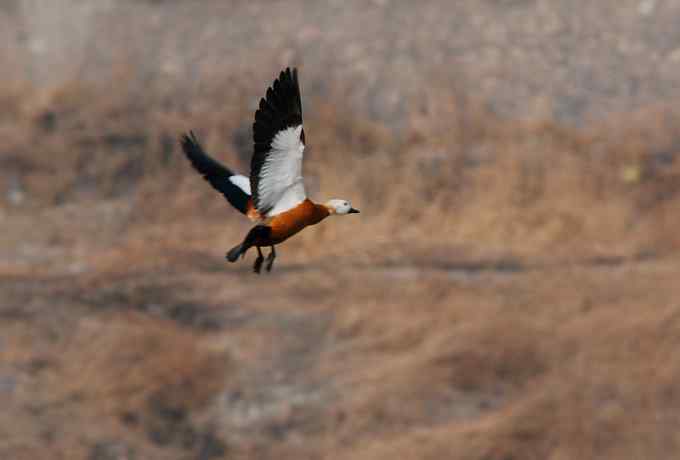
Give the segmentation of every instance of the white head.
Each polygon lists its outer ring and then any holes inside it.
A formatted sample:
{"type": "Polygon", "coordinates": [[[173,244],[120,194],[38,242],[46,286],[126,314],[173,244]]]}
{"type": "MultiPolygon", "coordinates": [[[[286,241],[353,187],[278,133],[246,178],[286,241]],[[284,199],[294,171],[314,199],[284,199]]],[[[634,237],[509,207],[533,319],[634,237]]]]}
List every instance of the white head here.
{"type": "Polygon", "coordinates": [[[348,200],[337,199],[333,199],[328,201],[325,205],[328,209],[331,215],[342,215],[354,213],[359,213],[359,210],[353,208],[348,200]]]}

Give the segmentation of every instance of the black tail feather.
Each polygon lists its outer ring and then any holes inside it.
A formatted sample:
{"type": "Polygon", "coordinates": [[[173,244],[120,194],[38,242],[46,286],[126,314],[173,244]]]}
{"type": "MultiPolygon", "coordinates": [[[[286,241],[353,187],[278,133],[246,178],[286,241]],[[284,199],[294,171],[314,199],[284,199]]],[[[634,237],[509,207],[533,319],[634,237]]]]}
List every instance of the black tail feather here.
{"type": "Polygon", "coordinates": [[[272,228],[264,225],[257,225],[250,230],[243,242],[230,250],[227,254],[226,258],[231,262],[235,262],[239,257],[243,255],[260,239],[260,241],[266,240],[269,236],[272,228]]]}
{"type": "Polygon", "coordinates": [[[229,262],[236,262],[238,259],[245,251],[243,251],[243,244],[239,244],[233,248],[227,253],[226,257],[229,262]]]}

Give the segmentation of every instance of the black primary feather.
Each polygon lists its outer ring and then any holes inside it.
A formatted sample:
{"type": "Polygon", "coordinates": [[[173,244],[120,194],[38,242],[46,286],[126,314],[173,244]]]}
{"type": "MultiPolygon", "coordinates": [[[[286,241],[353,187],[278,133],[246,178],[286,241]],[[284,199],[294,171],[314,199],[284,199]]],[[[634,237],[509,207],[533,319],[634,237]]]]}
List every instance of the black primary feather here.
{"type": "Polygon", "coordinates": [[[181,147],[194,168],[217,190],[223,194],[230,204],[242,213],[246,215],[249,195],[228,179],[235,174],[231,170],[210,157],[203,149],[192,130],[189,133],[182,136],[180,140],[181,147]]]}
{"type": "MultiPolygon", "coordinates": [[[[290,127],[295,127],[302,124],[302,110],[301,97],[297,73],[297,69],[286,68],[266,91],[266,97],[260,100],[259,107],[255,113],[255,120],[253,126],[254,151],[251,163],[251,170],[250,181],[254,204],[260,213],[265,214],[271,209],[263,209],[259,201],[258,190],[261,169],[271,149],[271,143],[276,134],[290,127]]],[[[304,145],[304,130],[300,137],[304,145]]]]}

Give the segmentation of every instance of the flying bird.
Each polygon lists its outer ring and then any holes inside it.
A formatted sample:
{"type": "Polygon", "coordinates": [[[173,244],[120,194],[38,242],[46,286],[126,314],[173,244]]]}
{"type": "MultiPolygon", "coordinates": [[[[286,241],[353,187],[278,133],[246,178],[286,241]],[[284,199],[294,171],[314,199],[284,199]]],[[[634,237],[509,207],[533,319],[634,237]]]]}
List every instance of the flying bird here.
{"type": "Polygon", "coordinates": [[[232,248],[226,255],[227,260],[234,262],[243,257],[250,248],[255,247],[258,254],[253,267],[254,272],[259,274],[265,260],[261,247],[271,247],[266,260],[266,270],[270,271],[276,257],[275,247],[308,226],[316,224],[329,216],[359,213],[347,199],[332,199],[323,204],[313,203],[306,195],[302,173],[302,164],[305,145],[305,132],[303,128],[301,95],[296,69],[286,68],[267,90],[256,111],[253,127],[254,152],[252,157],[250,177],[237,174],[207,154],[192,131],[182,136],[180,140],[182,149],[194,168],[208,181],[213,188],[222,193],[230,204],[256,224],[248,233],[241,243],[232,248]]]}

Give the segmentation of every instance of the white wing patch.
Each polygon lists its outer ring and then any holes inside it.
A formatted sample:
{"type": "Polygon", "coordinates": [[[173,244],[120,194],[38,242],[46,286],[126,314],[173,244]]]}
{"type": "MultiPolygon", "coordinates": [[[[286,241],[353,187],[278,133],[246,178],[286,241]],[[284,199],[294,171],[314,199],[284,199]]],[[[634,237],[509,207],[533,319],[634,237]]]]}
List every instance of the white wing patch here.
{"type": "Polygon", "coordinates": [[[248,195],[251,195],[251,187],[249,178],[245,176],[241,175],[233,175],[228,178],[230,182],[238,187],[244,192],[248,195]]]}
{"type": "Polygon", "coordinates": [[[291,209],[303,202],[306,198],[304,186],[302,182],[299,182],[285,190],[283,194],[274,207],[267,213],[267,217],[271,217],[291,209]]]}
{"type": "Polygon", "coordinates": [[[290,127],[276,134],[271,143],[271,149],[264,163],[261,168],[258,186],[258,194],[261,205],[265,208],[272,207],[266,216],[273,216],[290,209],[303,202],[306,198],[302,175],[302,164],[304,145],[301,140],[302,125],[290,127]]]}

